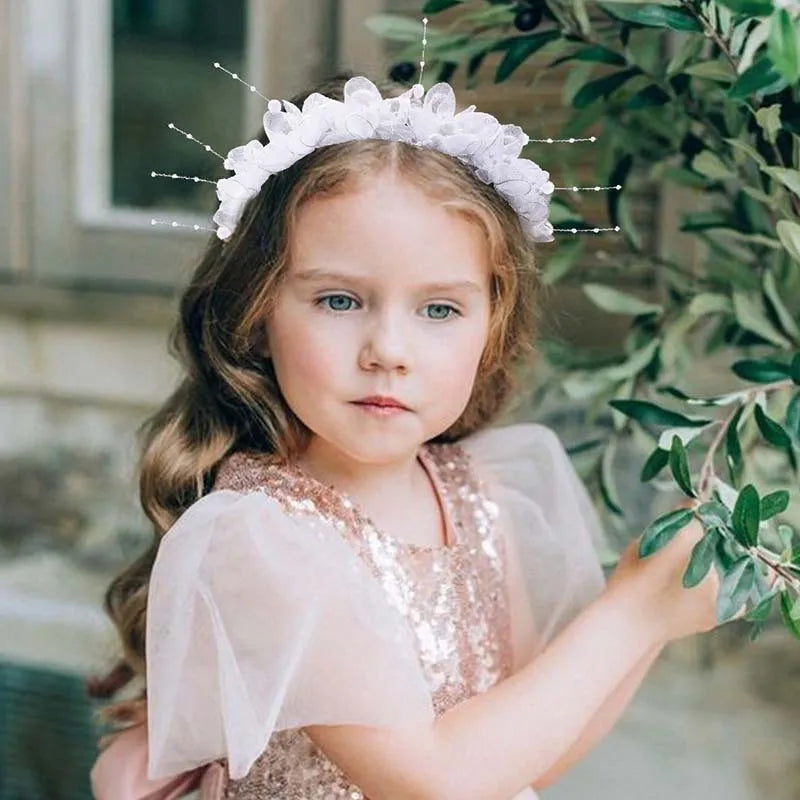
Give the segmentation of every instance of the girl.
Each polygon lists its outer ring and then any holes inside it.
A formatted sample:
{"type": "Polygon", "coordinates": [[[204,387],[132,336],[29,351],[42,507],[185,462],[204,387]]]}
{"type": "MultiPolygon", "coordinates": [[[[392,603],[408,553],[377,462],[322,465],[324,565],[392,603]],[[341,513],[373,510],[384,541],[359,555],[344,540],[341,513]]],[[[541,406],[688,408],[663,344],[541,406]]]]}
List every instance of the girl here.
{"type": "MultiPolygon", "coordinates": [[[[690,525],[657,554],[641,562],[633,542],[606,584],[596,553],[603,538],[590,502],[555,434],[538,424],[489,427],[513,397],[516,376],[532,351],[537,284],[529,232],[546,224],[459,158],[407,139],[390,127],[391,136],[314,146],[250,188],[256,195],[218,211],[219,228],[183,297],[172,343],[186,370],[182,383],[148,424],[141,465],[141,501],[157,532],[153,547],[110,586],[106,605],[121,634],[126,662],[96,693],[109,693],[135,674],[147,678],[147,695],[111,709],[134,724],[112,737],[92,770],[93,790],[99,799],[176,798],[201,785],[204,798],[415,798],[497,800],[532,797],[571,766],[610,730],[665,642],[715,627],[715,571],[691,591],[680,580],[700,531],[690,525]]],[[[341,101],[342,78],[317,90],[341,101]]]]}

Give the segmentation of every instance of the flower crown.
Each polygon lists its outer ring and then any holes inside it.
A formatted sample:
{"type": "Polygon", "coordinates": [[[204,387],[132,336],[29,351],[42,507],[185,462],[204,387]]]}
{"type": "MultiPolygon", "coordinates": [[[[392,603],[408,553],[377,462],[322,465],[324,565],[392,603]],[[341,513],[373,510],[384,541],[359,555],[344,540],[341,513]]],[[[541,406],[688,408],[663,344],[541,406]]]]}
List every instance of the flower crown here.
{"type": "MultiPolygon", "coordinates": [[[[532,160],[520,157],[521,149],[530,142],[594,142],[597,137],[532,140],[518,125],[502,124],[490,114],[476,111],[474,104],[456,114],[456,101],[452,86],[441,81],[426,91],[421,81],[397,97],[383,97],[374,83],[364,76],[352,77],[345,83],[342,102],[316,92],[309,95],[300,108],[288,100],[269,99],[215,61],[215,65],[268,102],[262,122],[269,141],[265,145],[256,139],[230,150],[225,159],[208,145],[203,145],[207,151],[214,152],[235,175],[215,181],[152,171],[151,176],[214,183],[220,204],[212,219],[217,228],[151,219],[151,223],[214,231],[220,240],[229,240],[240,221],[246,206],[272,175],[283,171],[318,148],[346,142],[373,139],[392,140],[435,150],[464,162],[483,183],[491,184],[516,212],[528,237],[534,242],[552,242],[554,231],[573,233],[598,233],[611,230],[618,231],[619,227],[554,229],[548,219],[550,199],[554,190],[620,190],[621,186],[555,187],[548,173],[532,160]]],[[[428,18],[424,18],[423,58],[420,62],[420,80],[423,73],[428,18]]],[[[194,136],[170,123],[168,127],[201,144],[194,136]]]]}
{"type": "Polygon", "coordinates": [[[474,105],[456,114],[456,101],[452,86],[439,82],[426,91],[419,83],[397,97],[383,98],[375,85],[365,77],[354,77],[345,82],[343,102],[317,93],[310,94],[300,108],[288,101],[270,100],[263,122],[269,141],[265,146],[255,139],[229,152],[223,164],[236,175],[217,181],[217,194],[221,204],[213,217],[219,239],[227,240],[237,226],[247,202],[255,196],[270,176],[287,168],[317,148],[345,142],[369,139],[394,140],[435,150],[456,158],[468,165],[479,179],[494,186],[516,211],[527,233],[536,242],[553,241],[553,228],[548,219],[549,200],[554,188],[548,174],[534,162],[518,156],[529,138],[517,125],[502,125],[490,114],[475,111],[474,105]]]}

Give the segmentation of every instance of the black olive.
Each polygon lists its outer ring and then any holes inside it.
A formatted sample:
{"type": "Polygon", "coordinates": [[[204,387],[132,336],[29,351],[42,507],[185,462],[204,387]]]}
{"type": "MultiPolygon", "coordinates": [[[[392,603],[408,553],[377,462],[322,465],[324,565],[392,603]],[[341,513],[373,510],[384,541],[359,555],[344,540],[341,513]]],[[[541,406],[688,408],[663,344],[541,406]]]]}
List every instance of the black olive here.
{"type": "Polygon", "coordinates": [[[401,83],[406,83],[412,78],[416,71],[416,66],[411,62],[401,62],[394,65],[389,72],[389,76],[391,80],[401,83]]]}

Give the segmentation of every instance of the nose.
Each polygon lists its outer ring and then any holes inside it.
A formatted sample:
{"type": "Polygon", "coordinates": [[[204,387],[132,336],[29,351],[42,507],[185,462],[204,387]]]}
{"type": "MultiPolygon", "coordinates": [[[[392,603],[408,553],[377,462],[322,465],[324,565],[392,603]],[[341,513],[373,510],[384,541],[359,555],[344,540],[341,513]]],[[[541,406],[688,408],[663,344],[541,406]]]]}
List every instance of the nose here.
{"type": "Polygon", "coordinates": [[[402,312],[385,309],[372,313],[365,327],[364,339],[359,356],[359,364],[362,369],[369,370],[379,369],[404,372],[408,371],[412,366],[411,333],[404,321],[402,312]]]}

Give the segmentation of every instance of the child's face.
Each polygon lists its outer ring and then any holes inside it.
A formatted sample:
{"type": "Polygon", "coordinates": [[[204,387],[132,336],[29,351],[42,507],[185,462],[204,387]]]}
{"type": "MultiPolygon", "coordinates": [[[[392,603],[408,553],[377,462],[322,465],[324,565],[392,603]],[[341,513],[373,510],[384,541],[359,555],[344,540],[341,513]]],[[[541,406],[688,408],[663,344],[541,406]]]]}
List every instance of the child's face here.
{"type": "Polygon", "coordinates": [[[287,403],[313,434],[310,449],[335,449],[339,458],[346,456],[359,462],[387,463],[414,455],[420,445],[455,423],[468,403],[489,329],[490,305],[488,248],[480,225],[444,208],[407,181],[388,173],[364,181],[361,187],[341,195],[311,199],[298,212],[288,272],[276,299],[275,312],[266,320],[267,354],[272,358],[279,385],[287,403]],[[386,415],[367,410],[354,402],[372,395],[389,395],[411,409],[386,415]],[[311,272],[335,272],[338,276],[308,277],[311,272]],[[435,283],[463,285],[450,288],[427,286],[435,283]]]}

